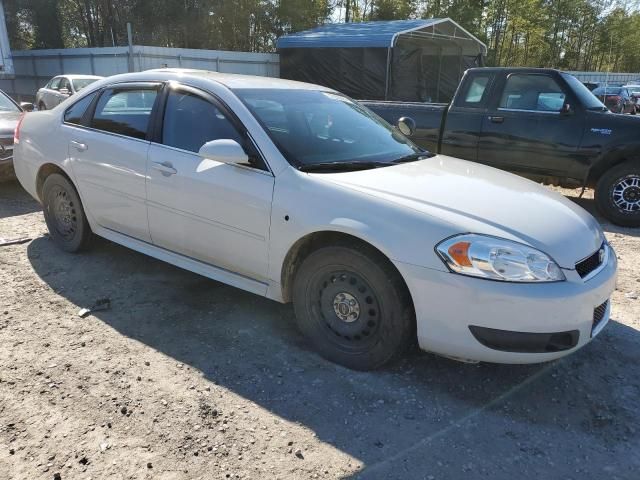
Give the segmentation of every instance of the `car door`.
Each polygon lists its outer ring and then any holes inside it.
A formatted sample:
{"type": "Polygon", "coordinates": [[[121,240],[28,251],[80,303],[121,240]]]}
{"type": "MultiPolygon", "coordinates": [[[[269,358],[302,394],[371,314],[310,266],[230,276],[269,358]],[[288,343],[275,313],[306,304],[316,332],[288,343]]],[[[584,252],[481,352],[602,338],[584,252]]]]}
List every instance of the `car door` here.
{"type": "Polygon", "coordinates": [[[81,126],[65,121],[69,142],[69,157],[86,209],[99,226],[150,243],[146,202],[146,183],[147,155],[150,142],[147,137],[151,118],[161,84],[152,83],[115,84],[99,92],[84,117],[81,126]]]}
{"type": "Polygon", "coordinates": [[[498,92],[483,119],[481,138],[478,145],[478,161],[518,173],[526,173],[549,176],[554,175],[564,176],[572,168],[584,129],[584,116],[569,89],[550,74],[542,73],[513,73],[502,79],[503,88],[497,88],[498,92]],[[570,112],[562,113],[563,106],[570,107],[570,112]]]}
{"type": "Polygon", "coordinates": [[[59,86],[61,81],[61,77],[54,77],[45,88],[43,95],[43,102],[46,108],[54,108],[57,104],[57,97],[59,86]]]}
{"type": "Polygon", "coordinates": [[[155,245],[259,281],[267,278],[269,229],[274,179],[247,132],[234,115],[209,94],[190,87],[173,85],[167,88],[163,119],[149,151],[147,173],[148,218],[152,240],[155,245]],[[227,164],[200,157],[197,152],[204,143],[220,139],[232,139],[243,145],[252,162],[244,166],[227,164]]]}

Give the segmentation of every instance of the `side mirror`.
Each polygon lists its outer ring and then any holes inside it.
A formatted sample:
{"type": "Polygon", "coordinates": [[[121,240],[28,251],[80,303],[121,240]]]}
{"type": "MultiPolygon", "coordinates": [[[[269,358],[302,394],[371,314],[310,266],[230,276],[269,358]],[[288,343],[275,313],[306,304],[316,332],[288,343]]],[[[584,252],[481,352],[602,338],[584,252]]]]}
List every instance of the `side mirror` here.
{"type": "Polygon", "coordinates": [[[21,109],[26,112],[32,112],[34,109],[34,104],[29,102],[22,102],[19,104],[21,109]]]}
{"type": "Polygon", "coordinates": [[[573,114],[573,110],[570,104],[569,103],[565,103],[560,110],[560,114],[563,115],[569,115],[573,114]]]}
{"type": "Polygon", "coordinates": [[[59,93],[63,95],[70,95],[70,91],[66,88],[61,88],[60,90],[59,88],[59,93]]]}
{"type": "Polygon", "coordinates": [[[397,126],[401,133],[406,136],[410,136],[414,134],[416,130],[416,124],[414,120],[410,117],[401,117],[398,121],[397,126]]]}
{"type": "Polygon", "coordinates": [[[233,139],[221,139],[207,142],[199,149],[199,155],[204,158],[228,164],[248,164],[249,158],[241,145],[233,139]]]}

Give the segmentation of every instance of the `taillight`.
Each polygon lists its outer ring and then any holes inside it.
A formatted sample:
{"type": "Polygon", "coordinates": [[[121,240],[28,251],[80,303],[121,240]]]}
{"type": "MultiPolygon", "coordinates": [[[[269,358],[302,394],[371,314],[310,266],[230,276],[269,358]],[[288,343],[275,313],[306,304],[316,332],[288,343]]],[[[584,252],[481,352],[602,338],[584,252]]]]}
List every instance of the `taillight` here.
{"type": "Polygon", "coordinates": [[[24,120],[25,112],[23,112],[19,118],[14,131],[14,144],[18,144],[19,143],[20,135],[20,130],[23,120],[24,120]]]}

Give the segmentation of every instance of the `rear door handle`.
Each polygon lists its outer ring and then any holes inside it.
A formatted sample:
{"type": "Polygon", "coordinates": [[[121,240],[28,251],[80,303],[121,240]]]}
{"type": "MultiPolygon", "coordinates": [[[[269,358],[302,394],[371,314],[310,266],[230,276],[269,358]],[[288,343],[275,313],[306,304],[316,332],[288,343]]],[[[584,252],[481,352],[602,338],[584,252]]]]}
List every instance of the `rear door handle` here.
{"type": "Polygon", "coordinates": [[[163,175],[168,176],[177,174],[177,171],[170,162],[152,162],[152,168],[156,170],[161,172],[163,175]]]}
{"type": "Polygon", "coordinates": [[[504,121],[504,117],[502,116],[489,116],[489,120],[494,123],[503,123],[504,121]]]}
{"type": "Polygon", "coordinates": [[[70,143],[76,150],[81,151],[85,151],[89,148],[88,147],[85,143],[83,143],[73,140],[71,140],[70,143]]]}

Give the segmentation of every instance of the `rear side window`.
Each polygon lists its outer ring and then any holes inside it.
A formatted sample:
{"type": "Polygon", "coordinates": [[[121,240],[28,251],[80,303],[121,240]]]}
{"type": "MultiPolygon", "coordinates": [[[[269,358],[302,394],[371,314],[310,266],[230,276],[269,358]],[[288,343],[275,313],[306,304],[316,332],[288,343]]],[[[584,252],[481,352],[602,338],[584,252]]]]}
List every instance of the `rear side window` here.
{"type": "Polygon", "coordinates": [[[536,74],[512,74],[507,79],[500,103],[499,108],[514,110],[536,111],[559,112],[565,102],[565,94],[558,83],[550,75],[536,74]]]}
{"type": "Polygon", "coordinates": [[[87,109],[93,100],[96,96],[97,92],[94,92],[86,96],[81,99],[69,108],[66,111],[64,115],[64,121],[71,124],[82,125],[82,120],[85,113],[87,109]]]}
{"type": "Polygon", "coordinates": [[[150,88],[141,88],[139,89],[106,89],[98,100],[93,118],[91,122],[91,127],[104,131],[140,139],[146,139],[151,114],[157,95],[157,90],[150,88]]]}
{"type": "Polygon", "coordinates": [[[487,74],[478,74],[470,78],[466,83],[467,87],[462,96],[457,100],[456,105],[462,107],[480,107],[484,102],[490,81],[491,76],[487,74]]]}
{"type": "Polygon", "coordinates": [[[172,90],[169,94],[167,101],[163,125],[162,144],[197,153],[202,146],[209,141],[223,139],[232,139],[242,145],[244,140],[233,124],[224,113],[213,104],[205,99],[191,93],[177,90],[172,90]]]}

